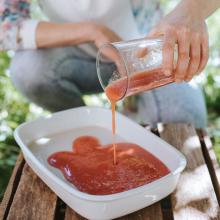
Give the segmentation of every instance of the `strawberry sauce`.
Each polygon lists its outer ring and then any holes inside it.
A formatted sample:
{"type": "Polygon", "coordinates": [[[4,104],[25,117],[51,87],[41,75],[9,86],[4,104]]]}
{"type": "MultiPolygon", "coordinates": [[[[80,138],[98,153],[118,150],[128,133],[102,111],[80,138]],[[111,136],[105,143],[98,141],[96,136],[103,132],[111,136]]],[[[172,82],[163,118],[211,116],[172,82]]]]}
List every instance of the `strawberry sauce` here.
{"type": "Polygon", "coordinates": [[[77,187],[80,191],[95,195],[104,195],[117,193],[138,187],[151,182],[164,176],[170,172],[168,168],[157,158],[147,151],[135,144],[129,143],[117,143],[117,165],[114,165],[112,158],[113,151],[114,149],[111,144],[103,146],[102,145],[97,138],[90,136],[82,136],[74,140],[72,147],[72,151],[57,152],[48,157],[48,163],[61,171],[66,179],[77,187]]]}

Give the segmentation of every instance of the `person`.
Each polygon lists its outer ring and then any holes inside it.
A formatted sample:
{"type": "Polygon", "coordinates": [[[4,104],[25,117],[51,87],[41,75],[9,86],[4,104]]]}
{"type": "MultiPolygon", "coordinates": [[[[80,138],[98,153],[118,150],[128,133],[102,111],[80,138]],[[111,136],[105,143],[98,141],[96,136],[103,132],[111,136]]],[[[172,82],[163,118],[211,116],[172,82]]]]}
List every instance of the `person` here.
{"type": "MultiPolygon", "coordinates": [[[[30,2],[26,0],[0,0],[0,14],[1,18],[0,29],[0,50],[16,49],[16,54],[12,60],[10,68],[12,80],[16,88],[30,100],[52,112],[84,105],[82,95],[101,92],[102,90],[99,84],[96,72],[95,58],[97,50],[103,43],[139,38],[145,36],[156,37],[163,36],[164,40],[163,55],[163,66],[167,74],[174,74],[176,83],[140,94],[138,101],[138,113],[146,122],[153,125],[157,122],[187,122],[192,123],[197,127],[206,127],[206,110],[202,93],[198,87],[184,81],[190,81],[194,75],[199,74],[204,68],[208,59],[208,36],[205,19],[220,6],[220,0],[194,0],[183,0],[167,15],[163,17],[159,0],[122,0],[118,1],[110,0],[84,0],[80,1],[72,0],[38,0],[39,4],[44,14],[48,17],[48,21],[42,21],[31,19],[30,12],[30,2]],[[178,59],[176,67],[173,71],[173,54],[175,42],[178,44],[178,59]]],[[[106,72],[112,71],[110,65],[106,63],[106,72]]]]}

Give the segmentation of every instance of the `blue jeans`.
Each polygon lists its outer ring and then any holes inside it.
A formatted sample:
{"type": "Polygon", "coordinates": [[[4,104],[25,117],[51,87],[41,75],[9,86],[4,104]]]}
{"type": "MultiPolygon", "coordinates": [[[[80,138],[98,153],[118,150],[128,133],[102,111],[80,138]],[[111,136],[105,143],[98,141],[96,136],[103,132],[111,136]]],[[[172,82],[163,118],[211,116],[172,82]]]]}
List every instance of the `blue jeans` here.
{"type": "MultiPolygon", "coordinates": [[[[84,105],[82,95],[103,92],[99,83],[96,71],[95,58],[89,56],[77,47],[65,47],[63,48],[45,49],[21,51],[17,52],[11,63],[11,68],[10,66],[12,80],[16,88],[31,101],[51,111],[57,111],[84,105]]],[[[145,123],[153,125],[158,122],[184,122],[191,123],[197,127],[206,127],[206,109],[203,96],[201,91],[197,86],[185,83],[177,84],[174,83],[139,95],[138,104],[138,113],[145,123]]],[[[112,73],[111,65],[106,64],[106,73],[112,73]]]]}

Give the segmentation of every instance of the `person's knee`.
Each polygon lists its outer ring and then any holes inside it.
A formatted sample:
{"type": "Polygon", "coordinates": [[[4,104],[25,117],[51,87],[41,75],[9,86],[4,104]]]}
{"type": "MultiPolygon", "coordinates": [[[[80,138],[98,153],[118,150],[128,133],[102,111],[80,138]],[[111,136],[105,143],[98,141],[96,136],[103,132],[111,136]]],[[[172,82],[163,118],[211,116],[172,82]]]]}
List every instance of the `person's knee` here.
{"type": "Polygon", "coordinates": [[[186,84],[181,84],[177,85],[171,85],[157,89],[151,92],[144,93],[139,101],[139,112],[142,120],[146,119],[145,123],[155,124],[159,122],[168,123],[188,123],[192,124],[197,128],[202,128],[206,127],[207,119],[207,115],[205,103],[204,98],[200,89],[186,84]]]}
{"type": "Polygon", "coordinates": [[[196,127],[197,128],[205,128],[206,126],[207,117],[205,105],[201,103],[188,103],[186,101],[186,105],[185,106],[181,105],[174,107],[172,112],[172,109],[170,109],[170,114],[169,116],[165,115],[163,115],[164,119],[164,121],[172,122],[189,123],[196,127]],[[187,106],[187,104],[191,105],[189,106],[187,106]]]}
{"type": "Polygon", "coordinates": [[[35,50],[30,50],[26,51],[21,51],[17,52],[11,62],[10,69],[11,78],[14,85],[18,90],[26,96],[29,98],[30,94],[35,94],[37,90],[38,91],[39,91],[39,87],[41,83],[42,79],[41,79],[39,71],[39,67],[42,63],[39,52],[35,50]]]}
{"type": "Polygon", "coordinates": [[[192,124],[197,128],[205,128],[207,125],[207,112],[205,102],[203,98],[204,97],[200,97],[198,101],[196,103],[196,101],[189,103],[187,104],[189,104],[188,108],[185,108],[185,112],[186,118],[190,121],[188,122],[192,124]]]}
{"type": "Polygon", "coordinates": [[[55,71],[57,65],[60,51],[57,48],[52,50],[40,50],[26,51],[18,52],[12,60],[10,68],[11,76],[14,86],[26,97],[31,101],[51,111],[57,111],[83,105],[83,101],[81,97],[81,94],[74,82],[70,81],[65,78],[60,77],[61,74],[55,71]]]}
{"type": "Polygon", "coordinates": [[[166,96],[163,100],[159,97],[159,104],[161,107],[160,112],[162,121],[165,122],[176,122],[189,123],[193,124],[196,128],[202,128],[206,127],[207,117],[206,107],[205,102],[203,95],[201,91],[197,86],[193,86],[186,84],[181,84],[183,85],[178,85],[170,86],[170,89],[166,92],[166,96]]]}
{"type": "Polygon", "coordinates": [[[21,51],[17,52],[15,56],[12,60],[10,67],[11,78],[14,85],[16,89],[24,95],[28,100],[37,104],[47,109],[52,111],[56,110],[54,102],[55,98],[53,98],[54,93],[55,95],[56,86],[53,85],[53,79],[49,77],[46,73],[51,72],[49,62],[51,61],[47,57],[47,52],[40,50],[28,50],[26,51],[21,51]]]}

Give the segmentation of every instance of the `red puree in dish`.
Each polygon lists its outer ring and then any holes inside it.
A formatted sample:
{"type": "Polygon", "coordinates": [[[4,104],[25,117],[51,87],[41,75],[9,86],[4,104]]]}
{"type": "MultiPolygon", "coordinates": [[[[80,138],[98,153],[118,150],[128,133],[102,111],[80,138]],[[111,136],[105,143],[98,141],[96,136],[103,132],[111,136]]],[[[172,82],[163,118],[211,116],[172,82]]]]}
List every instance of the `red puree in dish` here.
{"type": "Polygon", "coordinates": [[[151,182],[166,175],[171,171],[158,159],[150,153],[139,146],[131,143],[116,143],[117,147],[117,165],[114,165],[112,157],[113,149],[112,144],[101,146],[101,144],[97,138],[90,136],[81,136],[74,141],[72,151],[58,152],[51,155],[48,159],[49,164],[61,170],[66,179],[76,186],[80,191],[96,195],[104,195],[116,193],[128,190],[151,182]]]}

